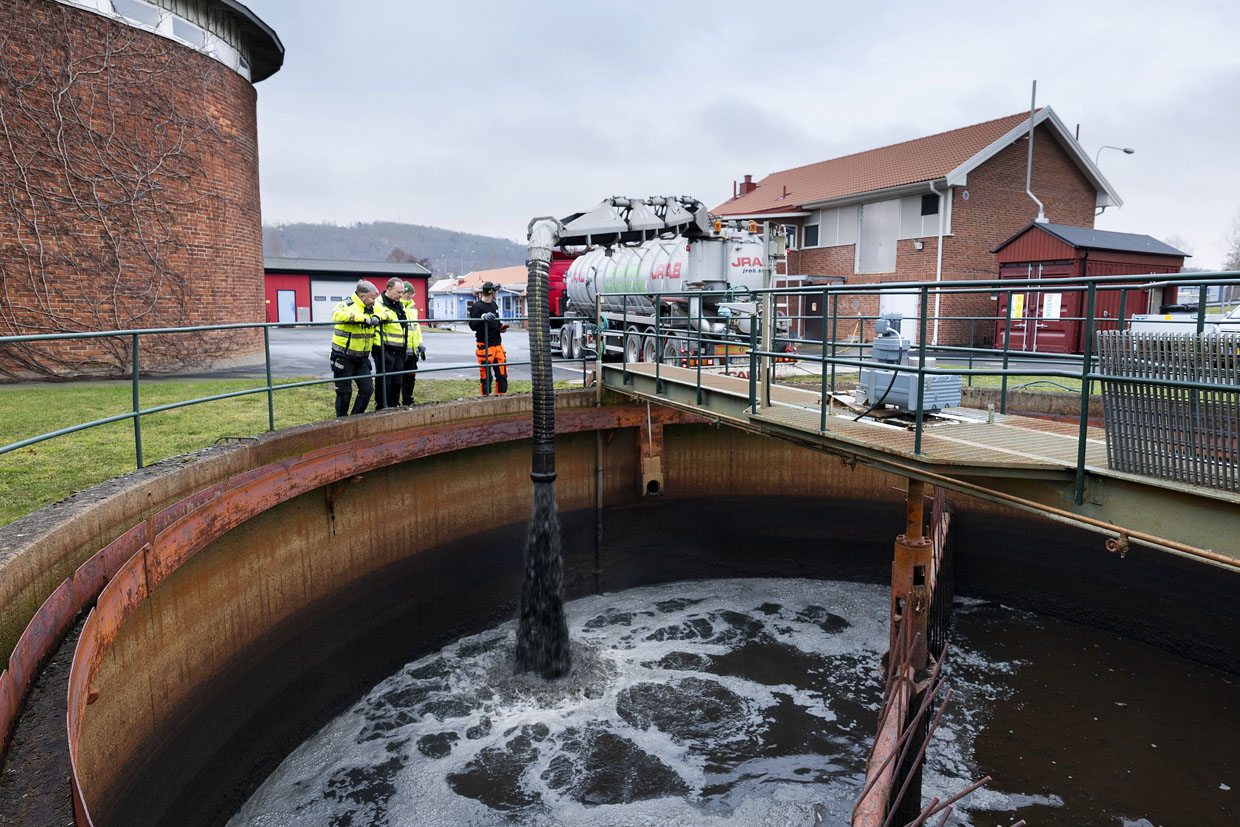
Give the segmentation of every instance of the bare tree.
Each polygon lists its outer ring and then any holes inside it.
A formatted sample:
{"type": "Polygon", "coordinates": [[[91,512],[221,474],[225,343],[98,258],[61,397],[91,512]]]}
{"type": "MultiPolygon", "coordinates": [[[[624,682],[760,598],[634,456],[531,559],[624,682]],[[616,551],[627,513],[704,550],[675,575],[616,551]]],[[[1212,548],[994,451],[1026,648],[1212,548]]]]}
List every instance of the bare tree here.
{"type": "Polygon", "coordinates": [[[1240,271],[1240,210],[1233,218],[1226,238],[1223,269],[1230,271],[1240,271]]]}
{"type": "Polygon", "coordinates": [[[413,263],[421,265],[429,270],[431,267],[430,259],[423,257],[416,257],[414,254],[405,252],[402,248],[396,247],[388,255],[385,260],[386,262],[405,263],[413,263]]]}
{"type": "MultiPolygon", "coordinates": [[[[186,265],[196,257],[185,240],[184,216],[205,207],[203,161],[224,138],[205,114],[221,80],[199,60],[189,59],[183,47],[117,23],[52,4],[42,4],[43,27],[15,26],[0,34],[0,278],[0,333],[12,335],[191,325],[192,286],[186,265]]],[[[0,361],[0,374],[62,374],[82,371],[127,372],[131,358],[124,337],[95,339],[79,348],[10,343],[0,361]]],[[[174,368],[223,355],[224,337],[170,335],[143,339],[143,368],[174,368]]]]}

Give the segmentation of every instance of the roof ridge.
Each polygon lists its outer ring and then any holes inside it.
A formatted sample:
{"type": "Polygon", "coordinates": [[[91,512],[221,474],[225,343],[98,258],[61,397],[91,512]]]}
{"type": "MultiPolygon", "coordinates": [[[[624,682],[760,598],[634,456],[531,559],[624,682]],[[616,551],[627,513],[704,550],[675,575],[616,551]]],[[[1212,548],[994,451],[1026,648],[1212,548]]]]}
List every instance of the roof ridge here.
{"type": "MultiPolygon", "coordinates": [[[[763,180],[777,174],[793,172],[799,170],[830,163],[908,144],[993,124],[1017,117],[1027,118],[1027,113],[1015,113],[985,121],[919,137],[905,140],[820,161],[789,168],[770,173],[763,180]]],[[[1045,107],[1040,107],[1035,111],[1040,111],[1045,107]]]]}

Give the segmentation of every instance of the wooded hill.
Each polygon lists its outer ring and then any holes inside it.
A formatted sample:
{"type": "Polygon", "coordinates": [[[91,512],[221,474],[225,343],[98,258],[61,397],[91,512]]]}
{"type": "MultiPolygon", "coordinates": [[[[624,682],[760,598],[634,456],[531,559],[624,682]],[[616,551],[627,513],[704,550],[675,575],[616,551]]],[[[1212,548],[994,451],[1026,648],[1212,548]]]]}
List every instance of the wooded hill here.
{"type": "Polygon", "coordinates": [[[466,233],[428,226],[391,222],[369,222],[343,226],[326,223],[297,223],[263,226],[263,243],[265,256],[371,261],[418,261],[438,275],[524,264],[527,248],[511,240],[466,233]]]}

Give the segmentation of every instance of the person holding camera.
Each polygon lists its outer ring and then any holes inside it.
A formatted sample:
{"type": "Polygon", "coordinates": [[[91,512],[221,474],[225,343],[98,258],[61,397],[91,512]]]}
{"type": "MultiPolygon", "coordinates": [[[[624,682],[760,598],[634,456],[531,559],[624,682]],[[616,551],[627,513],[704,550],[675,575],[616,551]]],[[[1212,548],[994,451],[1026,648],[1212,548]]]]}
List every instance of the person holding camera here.
{"type": "Polygon", "coordinates": [[[487,280],[481,287],[477,298],[469,309],[469,324],[476,334],[476,355],[479,365],[481,396],[488,396],[491,392],[493,376],[497,396],[507,394],[508,375],[505,352],[502,343],[502,334],[509,326],[501,322],[495,297],[499,286],[487,280]]]}

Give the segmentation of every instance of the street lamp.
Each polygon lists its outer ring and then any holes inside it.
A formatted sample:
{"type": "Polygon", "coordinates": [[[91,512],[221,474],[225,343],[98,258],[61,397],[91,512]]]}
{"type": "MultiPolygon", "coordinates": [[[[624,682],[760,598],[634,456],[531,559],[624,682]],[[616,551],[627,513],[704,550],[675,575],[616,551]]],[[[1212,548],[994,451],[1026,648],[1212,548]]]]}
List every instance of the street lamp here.
{"type": "Polygon", "coordinates": [[[1136,150],[1132,148],[1114,146],[1108,145],[1104,145],[1099,148],[1095,157],[1095,166],[1098,166],[1098,160],[1102,150],[1107,149],[1112,149],[1119,150],[1126,154],[1133,154],[1136,150]]]}

